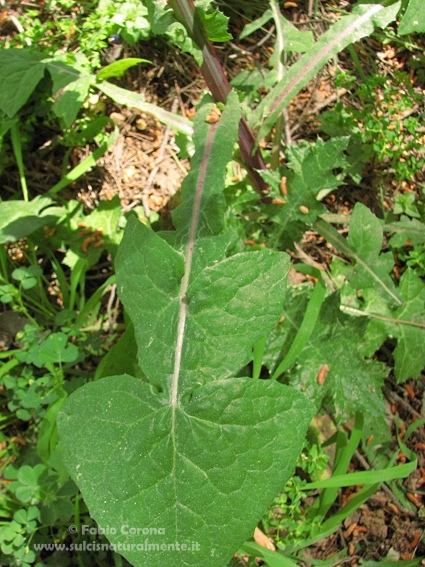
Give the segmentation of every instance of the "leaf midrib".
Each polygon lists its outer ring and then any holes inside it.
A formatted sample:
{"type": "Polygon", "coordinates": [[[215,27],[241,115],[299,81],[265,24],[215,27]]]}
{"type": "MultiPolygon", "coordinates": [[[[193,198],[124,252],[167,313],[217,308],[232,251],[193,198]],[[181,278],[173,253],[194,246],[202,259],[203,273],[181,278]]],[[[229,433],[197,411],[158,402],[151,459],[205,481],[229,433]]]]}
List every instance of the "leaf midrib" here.
{"type": "MultiPolygon", "coordinates": [[[[174,410],[179,404],[178,395],[179,380],[181,369],[181,361],[187,314],[187,291],[189,284],[193,258],[196,236],[200,213],[202,196],[204,187],[207,169],[214,139],[217,129],[218,123],[212,125],[208,130],[203,158],[200,166],[199,175],[197,181],[189,235],[185,256],[184,269],[184,274],[181,283],[179,295],[179,311],[175,352],[174,365],[170,393],[170,401],[174,410]]],[[[175,413],[173,410],[173,431],[175,413]]]]}

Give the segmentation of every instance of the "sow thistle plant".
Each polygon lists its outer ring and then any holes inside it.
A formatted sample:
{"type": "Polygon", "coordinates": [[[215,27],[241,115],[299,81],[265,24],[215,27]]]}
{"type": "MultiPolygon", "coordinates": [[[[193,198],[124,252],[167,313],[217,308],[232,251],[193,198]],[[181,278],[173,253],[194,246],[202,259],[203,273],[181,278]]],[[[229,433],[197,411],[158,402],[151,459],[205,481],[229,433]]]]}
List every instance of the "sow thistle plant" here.
{"type": "MultiPolygon", "coordinates": [[[[66,400],[57,420],[65,465],[81,490],[90,511],[101,527],[123,521],[149,527],[162,526],[170,541],[199,541],[199,548],[176,555],[160,547],[163,538],[151,539],[159,545],[155,554],[132,550],[139,538],[119,533],[110,537],[112,543],[126,545],[124,556],[135,565],[221,565],[250,537],[262,512],[292,473],[311,417],[331,388],[324,388],[315,408],[302,391],[305,378],[289,387],[275,380],[256,380],[239,374],[252,358],[252,348],[275,328],[286,303],[286,279],[289,263],[286,254],[265,249],[232,254],[232,233],[225,230],[224,173],[238,135],[245,152],[254,155],[247,142],[247,128],[241,124],[237,95],[230,91],[199,24],[200,15],[189,2],[177,1],[169,3],[202,48],[202,70],[217,102],[225,103],[220,117],[211,121],[214,103],[206,97],[198,109],[193,128],[195,148],[191,170],[182,186],[182,204],[172,213],[175,231],[155,233],[133,218],[129,219],[115,263],[119,294],[133,322],[138,363],[145,376],[145,382],[126,375],[106,377],[82,387],[66,400]]],[[[268,131],[290,96],[341,44],[335,40],[352,42],[365,22],[383,24],[396,16],[399,5],[391,3],[389,7],[367,5],[360,16],[348,16],[313,47],[324,53],[315,59],[309,51],[288,73],[285,84],[276,86],[256,111],[260,138],[268,131]]],[[[363,221],[353,220],[352,243],[359,252],[354,286],[381,286],[395,305],[402,303],[387,273],[387,264],[371,269],[361,255],[362,244],[354,239],[363,221]]],[[[378,395],[382,378],[372,387],[362,381],[350,402],[358,406],[374,392],[378,395]]],[[[365,255],[377,254],[372,263],[380,265],[380,239],[374,252],[364,249],[365,255]]],[[[311,207],[304,206],[311,216],[321,214],[311,195],[311,207]]],[[[317,375],[316,361],[304,371],[309,377],[317,375]]],[[[339,380],[336,373],[328,378],[328,384],[339,380]]],[[[293,186],[297,180],[298,166],[294,165],[293,186]]],[[[359,215],[371,214],[359,209],[359,215]]]]}
{"type": "MultiPolygon", "coordinates": [[[[314,407],[299,392],[276,382],[256,380],[235,376],[251,360],[251,348],[276,324],[282,310],[289,260],[286,254],[267,250],[241,253],[228,257],[226,253],[232,243],[232,235],[225,232],[223,187],[225,168],[232,155],[240,118],[237,95],[231,94],[218,122],[210,125],[206,119],[215,104],[211,101],[198,109],[194,130],[196,152],[182,190],[183,203],[173,212],[175,232],[156,234],[134,218],[130,218],[116,260],[118,290],[127,312],[132,314],[139,364],[146,376],[146,383],[129,376],[108,377],[86,385],[67,400],[57,421],[66,465],[82,490],[87,505],[99,525],[114,525],[124,519],[132,526],[163,527],[168,541],[199,540],[201,549],[176,557],[173,553],[125,552],[125,556],[135,565],[193,564],[216,564],[225,562],[239,545],[249,538],[261,513],[292,473],[314,407]]],[[[138,538],[118,532],[112,543],[138,544],[138,538]]],[[[165,539],[152,537],[153,542],[163,543],[165,539]]]]}

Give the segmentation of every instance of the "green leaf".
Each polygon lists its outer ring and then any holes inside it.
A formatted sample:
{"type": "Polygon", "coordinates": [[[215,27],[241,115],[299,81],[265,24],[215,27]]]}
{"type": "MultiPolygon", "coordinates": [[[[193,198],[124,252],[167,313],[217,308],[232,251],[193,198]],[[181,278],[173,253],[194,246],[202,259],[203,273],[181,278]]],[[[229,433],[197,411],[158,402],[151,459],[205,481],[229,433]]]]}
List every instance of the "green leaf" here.
{"type": "MultiPolygon", "coordinates": [[[[350,318],[339,311],[339,294],[333,294],[324,301],[320,314],[310,338],[286,376],[288,383],[303,392],[319,409],[324,403],[332,406],[339,415],[352,416],[355,411],[363,412],[373,415],[380,415],[384,410],[383,399],[381,390],[385,375],[384,367],[381,363],[366,360],[352,345],[363,345],[367,320],[350,318]]],[[[294,289],[286,300],[283,312],[284,321],[272,330],[266,348],[265,363],[272,373],[289,350],[303,322],[306,297],[310,292],[306,289],[302,291],[294,289]]]]}
{"type": "Polygon", "coordinates": [[[35,504],[41,497],[40,488],[40,478],[46,469],[43,464],[39,464],[33,467],[26,465],[20,467],[18,473],[18,483],[16,483],[16,496],[22,503],[31,502],[31,504],[35,504]]]}
{"type": "Polygon", "coordinates": [[[188,119],[173,113],[167,111],[153,104],[145,102],[144,97],[142,94],[127,90],[104,81],[95,85],[100,90],[116,102],[152,115],[161,122],[186,135],[191,136],[193,132],[192,123],[188,119]]]}
{"type": "MultiPolygon", "coordinates": [[[[388,337],[387,325],[385,320],[391,321],[392,317],[392,312],[389,305],[378,291],[369,288],[361,293],[361,301],[357,300],[356,304],[358,309],[349,301],[344,301],[341,306],[341,310],[348,314],[362,316],[369,316],[371,319],[366,330],[365,339],[360,347],[359,351],[365,356],[372,356],[388,337]]],[[[356,291],[351,290],[356,297],[358,300],[358,295],[356,291]]]]}
{"type": "Polygon", "coordinates": [[[278,3],[274,2],[273,1],[272,6],[275,13],[274,19],[278,29],[278,34],[280,37],[280,42],[276,42],[275,51],[270,61],[275,66],[273,59],[277,58],[279,61],[285,52],[295,52],[302,53],[307,51],[312,48],[314,41],[312,32],[308,31],[300,31],[280,13],[278,3]]]}
{"type": "Polygon", "coordinates": [[[402,215],[399,221],[386,224],[384,228],[386,232],[394,232],[393,236],[390,238],[389,243],[392,248],[401,248],[408,245],[408,243],[412,246],[425,243],[425,224],[416,219],[411,219],[404,215],[402,215]]]}
{"type": "Polygon", "coordinates": [[[48,407],[41,422],[38,427],[37,448],[37,454],[43,462],[47,462],[52,454],[57,442],[56,416],[63,403],[63,402],[66,397],[66,393],[62,388],[57,391],[58,398],[52,403],[48,407]]]}
{"type": "Polygon", "coordinates": [[[401,22],[398,28],[398,35],[404,35],[410,33],[421,33],[425,32],[425,15],[423,9],[423,4],[422,0],[410,0],[406,10],[401,20],[401,22]]]}
{"type": "Polygon", "coordinates": [[[293,247],[293,243],[300,240],[307,227],[312,225],[320,215],[326,212],[326,207],[319,201],[329,192],[342,184],[342,175],[333,173],[337,167],[344,169],[347,164],[345,153],[349,138],[344,136],[327,141],[319,140],[314,144],[305,142],[298,145],[286,148],[289,169],[281,167],[279,171],[262,170],[261,175],[274,190],[274,196],[282,197],[278,187],[282,177],[286,177],[287,194],[284,199],[285,205],[273,205],[263,206],[262,210],[271,221],[276,225],[270,238],[271,246],[282,248],[293,247]]]}
{"type": "Polygon", "coordinates": [[[346,174],[350,175],[354,182],[359,184],[363,178],[362,174],[366,165],[373,155],[373,149],[371,144],[363,143],[361,131],[357,123],[354,119],[347,111],[340,101],[329,111],[325,111],[320,114],[321,130],[330,136],[335,137],[349,136],[349,143],[346,152],[349,166],[346,170],[346,174]]]}
{"type": "Polygon", "coordinates": [[[140,58],[126,58],[114,62],[108,65],[99,71],[96,75],[97,80],[102,80],[111,78],[116,77],[122,77],[127,70],[128,69],[141,63],[152,63],[149,60],[140,58]]]}
{"type": "Polygon", "coordinates": [[[217,9],[210,13],[206,13],[204,10],[198,9],[196,11],[203,25],[205,31],[209,40],[213,42],[224,42],[232,39],[232,36],[227,31],[227,29],[229,18],[227,17],[217,9]]]}
{"type": "Polygon", "coordinates": [[[349,235],[347,240],[341,237],[335,229],[322,219],[318,219],[315,224],[315,228],[335,247],[355,261],[355,266],[348,266],[345,272],[353,288],[359,290],[371,288],[385,294],[386,300],[395,305],[402,305],[403,301],[396,289],[394,283],[389,275],[394,263],[391,253],[381,253],[383,238],[383,222],[376,217],[366,206],[360,203],[356,203],[350,221],[349,235]]]}
{"type": "Polygon", "coordinates": [[[101,200],[95,210],[88,215],[84,215],[84,221],[88,228],[98,232],[107,249],[114,259],[116,254],[118,245],[122,237],[122,231],[118,229],[121,216],[121,203],[117,194],[111,200],[101,200]]]}
{"type": "Polygon", "coordinates": [[[399,194],[395,195],[394,201],[394,205],[392,213],[395,215],[403,213],[409,217],[416,218],[420,218],[420,214],[416,205],[416,197],[414,193],[406,193],[404,194],[399,194]]]}
{"type": "MultiPolygon", "coordinates": [[[[186,294],[186,340],[190,342],[190,349],[182,351],[180,387],[183,391],[191,387],[194,382],[201,383],[208,379],[229,377],[250,361],[252,345],[263,336],[265,328],[273,326],[281,312],[289,264],[287,256],[273,251],[265,251],[241,253],[223,260],[202,270],[190,284],[186,294]],[[267,301],[259,301],[261,297],[267,297],[267,301]]],[[[168,321],[178,321],[180,306],[181,281],[185,272],[184,258],[152,231],[134,219],[130,219],[116,262],[119,293],[134,324],[136,337],[139,348],[139,364],[151,382],[164,388],[173,372],[175,329],[168,321]],[[144,242],[143,246],[137,249],[133,246],[135,242],[144,242]],[[145,344],[151,345],[149,351],[141,350],[145,344]]]]}
{"type": "Polygon", "coordinates": [[[386,482],[396,479],[406,478],[417,468],[417,460],[401,465],[394,466],[377,470],[360,471],[346,474],[332,476],[331,478],[308,483],[301,488],[303,490],[314,490],[320,488],[338,488],[350,486],[363,485],[386,482]]]}
{"type": "Polygon", "coordinates": [[[267,9],[261,16],[255,20],[245,25],[240,35],[239,34],[239,39],[241,40],[247,37],[259,29],[271,19],[273,18],[273,13],[271,9],[267,9]]]}
{"type": "Polygon", "coordinates": [[[256,109],[251,126],[258,129],[256,144],[270,132],[283,108],[288,105],[291,99],[313,78],[329,59],[341,51],[350,44],[370,34],[374,31],[375,26],[384,27],[395,19],[401,5],[401,1],[388,0],[378,3],[357,4],[350,15],[340,17],[338,21],[326,32],[319,39],[286,73],[283,80],[278,83],[262,101],[256,109]]]}
{"type": "Polygon", "coordinates": [[[56,115],[63,120],[65,127],[70,127],[75,120],[80,110],[88,95],[90,87],[93,81],[93,75],[82,75],[74,81],[67,84],[60,96],[55,102],[53,106],[53,109],[56,115]]]}
{"type": "Polygon", "coordinates": [[[142,374],[138,366],[134,356],[129,356],[129,353],[134,353],[138,350],[134,334],[134,329],[131,323],[126,326],[124,334],[120,338],[103,357],[96,369],[94,380],[121,373],[119,374],[129,374],[133,376],[138,377],[142,374]]]}
{"type": "Polygon", "coordinates": [[[287,148],[287,155],[288,165],[302,180],[305,187],[309,187],[316,196],[325,191],[329,192],[342,184],[341,176],[336,176],[334,171],[339,168],[346,168],[348,164],[345,152],[348,146],[349,140],[348,136],[333,138],[325,142],[318,138],[315,144],[304,142],[298,144],[287,148]]]}
{"type": "Polygon", "coordinates": [[[148,19],[150,23],[153,35],[161,35],[166,33],[173,20],[172,10],[170,9],[165,1],[159,2],[156,0],[146,0],[145,3],[148,9],[148,19]]]}
{"type": "Polygon", "coordinates": [[[318,281],[314,288],[304,313],[304,317],[290,348],[281,362],[275,370],[271,378],[275,379],[292,366],[313,333],[326,293],[326,289],[324,285],[321,281],[318,281]]]}
{"type": "Polygon", "coordinates": [[[398,383],[403,382],[409,378],[417,378],[425,366],[425,350],[423,347],[425,339],[425,286],[422,280],[417,276],[413,270],[407,268],[400,281],[399,292],[405,300],[404,305],[394,312],[394,319],[399,321],[403,320],[414,324],[397,324],[393,334],[397,337],[397,346],[393,353],[395,361],[395,374],[398,383]],[[418,322],[418,326],[413,325],[418,322]]]}
{"type": "Polygon", "coordinates": [[[166,34],[169,41],[179,47],[180,50],[184,53],[188,53],[192,55],[199,66],[202,65],[202,60],[203,60],[201,51],[198,47],[193,39],[189,36],[186,28],[183,24],[178,21],[174,21],[168,28],[166,34]]]}
{"type": "Polygon", "coordinates": [[[68,344],[68,336],[61,332],[49,334],[39,345],[34,345],[28,350],[28,355],[36,366],[40,368],[46,365],[63,363],[68,362],[74,362],[78,356],[78,348],[73,344],[68,344]]]}
{"type": "Polygon", "coordinates": [[[18,478],[19,482],[25,485],[34,487],[34,488],[38,487],[39,483],[39,479],[41,475],[45,469],[45,465],[39,464],[34,467],[28,466],[30,465],[25,465],[20,468],[18,472],[18,478]]]}
{"type": "Polygon", "coordinates": [[[34,519],[38,519],[40,515],[40,512],[38,508],[34,506],[30,506],[27,510],[23,509],[18,510],[14,515],[14,520],[23,525],[27,524],[27,529],[36,526],[36,522],[33,522],[34,519]]]}
{"type": "Polygon", "coordinates": [[[265,250],[225,257],[229,239],[218,217],[219,208],[213,209],[211,225],[205,207],[219,198],[224,186],[224,173],[237,137],[240,114],[238,97],[232,92],[218,122],[210,125],[204,120],[213,105],[209,102],[198,109],[195,127],[196,151],[188,179],[182,191],[188,217],[179,216],[175,233],[156,234],[133,217],[129,218],[116,260],[118,292],[134,325],[139,363],[150,384],[126,375],[101,378],[75,391],[64,403],[57,420],[65,465],[81,491],[92,516],[102,527],[109,527],[109,539],[135,567],[214,566],[224,564],[252,533],[262,513],[292,472],[314,409],[301,393],[275,382],[233,376],[252,358],[252,346],[274,326],[282,310],[288,261],[287,255],[265,250]],[[142,546],[138,526],[150,532],[142,541],[155,545],[153,549],[142,546]]]}
{"type": "Polygon", "coordinates": [[[53,206],[53,201],[46,197],[38,196],[29,202],[17,200],[13,201],[1,202],[0,211],[0,243],[13,242],[31,234],[39,228],[54,223],[57,218],[63,214],[62,210],[53,206]]]}
{"type": "Polygon", "coordinates": [[[198,384],[204,376],[222,378],[230,376],[250,361],[252,345],[262,337],[262,325],[271,327],[279,317],[289,264],[286,256],[272,251],[248,252],[225,258],[222,249],[222,242],[206,237],[219,233],[223,224],[222,213],[212,205],[224,183],[224,169],[231,155],[234,141],[231,132],[236,133],[239,121],[238,103],[236,97],[231,97],[231,105],[215,128],[214,138],[209,124],[204,119],[213,105],[207,104],[198,114],[195,141],[200,149],[194,156],[191,172],[183,183],[182,192],[183,203],[173,217],[179,251],[175,250],[161,238],[142,224],[130,218],[116,263],[119,292],[135,326],[136,340],[139,346],[149,344],[151,348],[139,356],[139,365],[152,382],[164,387],[163,381],[173,373],[175,330],[168,322],[170,318],[177,320],[181,305],[181,288],[183,275],[188,268],[184,258],[189,239],[199,237],[191,246],[190,268],[192,279],[187,289],[185,314],[186,334],[191,343],[190,352],[182,351],[180,389],[196,380],[198,384]],[[187,206],[198,209],[196,224],[192,222],[187,206]],[[193,203],[193,190],[195,186],[202,187],[197,203],[193,203]],[[257,299],[268,290],[268,300],[264,303],[257,299]],[[240,317],[241,305],[246,307],[246,317],[240,317]],[[138,250],[133,246],[136,241],[145,242],[138,250]],[[158,361],[157,351],[164,353],[158,361]],[[216,139],[221,142],[211,144],[216,139]]]}
{"type": "Polygon", "coordinates": [[[5,113],[9,118],[13,117],[28,100],[40,81],[43,77],[45,70],[45,65],[42,54],[28,51],[24,49],[3,49],[0,53],[0,110],[5,113]]]}
{"type": "Polygon", "coordinates": [[[208,383],[193,391],[191,398],[175,406],[170,403],[168,396],[160,396],[146,384],[128,376],[116,376],[91,383],[75,392],[64,405],[58,424],[62,444],[67,448],[66,463],[74,479],[81,489],[86,503],[99,525],[116,531],[116,535],[109,537],[113,544],[139,544],[139,551],[124,550],[123,555],[135,566],[165,567],[190,565],[212,567],[224,564],[244,541],[251,536],[258,520],[267,505],[293,471],[296,456],[311,414],[310,408],[303,398],[291,389],[277,383],[238,378],[208,383]],[[161,550],[154,553],[141,546],[141,536],[129,533],[128,528],[141,527],[152,531],[147,539],[161,550]],[[176,543],[188,545],[188,551],[178,553],[166,547],[176,543]]]}
{"type": "Polygon", "coordinates": [[[26,279],[32,278],[36,278],[40,277],[43,273],[42,269],[37,265],[30,265],[32,266],[16,268],[11,274],[12,278],[17,281],[22,282],[26,279]]]}
{"type": "Polygon", "coordinates": [[[405,302],[401,307],[392,310],[382,299],[377,292],[364,294],[363,303],[359,308],[345,305],[341,306],[344,311],[355,316],[370,318],[366,332],[364,343],[360,350],[364,353],[370,355],[381,346],[387,337],[397,338],[397,345],[393,353],[395,364],[395,375],[398,383],[402,382],[409,378],[417,378],[425,366],[425,358],[422,346],[425,336],[425,286],[421,279],[415,274],[414,270],[406,269],[400,280],[398,291],[405,302]]]}
{"type": "Polygon", "coordinates": [[[351,284],[357,289],[372,287],[381,286],[388,291],[387,295],[391,296],[396,293],[395,286],[389,275],[394,263],[392,254],[381,254],[383,239],[383,223],[363,204],[357,203],[354,208],[350,224],[348,242],[349,247],[355,252],[356,262],[355,268],[351,270],[348,276],[351,284]]]}
{"type": "Polygon", "coordinates": [[[46,67],[51,77],[53,83],[51,92],[56,93],[71,83],[77,80],[81,75],[81,71],[75,66],[70,65],[60,59],[61,55],[58,53],[55,58],[49,59],[45,59],[46,67]]]}

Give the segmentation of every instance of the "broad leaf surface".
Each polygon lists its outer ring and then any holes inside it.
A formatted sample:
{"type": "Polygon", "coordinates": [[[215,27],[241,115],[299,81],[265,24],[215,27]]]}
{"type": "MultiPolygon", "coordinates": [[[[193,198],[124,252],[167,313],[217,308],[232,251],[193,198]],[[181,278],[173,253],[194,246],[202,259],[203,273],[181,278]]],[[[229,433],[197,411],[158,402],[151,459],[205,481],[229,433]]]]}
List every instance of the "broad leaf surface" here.
{"type": "Polygon", "coordinates": [[[134,218],[129,220],[116,260],[118,292],[134,325],[139,364],[150,384],[127,375],[106,377],[81,387],[65,401],[57,421],[66,467],[81,490],[92,517],[105,529],[109,528],[109,539],[130,562],[139,567],[223,566],[252,533],[263,511],[292,473],[313,408],[303,395],[294,389],[274,382],[232,377],[250,360],[252,345],[269,332],[279,318],[283,306],[288,262],[286,255],[265,250],[225,257],[230,238],[224,233],[218,202],[224,183],[225,167],[231,158],[240,116],[238,98],[232,94],[218,123],[210,125],[204,120],[214,105],[207,103],[197,113],[195,132],[196,154],[182,192],[183,204],[175,216],[176,232],[156,234],[134,218]],[[143,535],[129,532],[128,527],[146,529],[143,535]],[[150,550],[145,542],[159,546],[150,550]]]}
{"type": "Polygon", "coordinates": [[[174,408],[165,397],[159,396],[148,385],[128,376],[105,378],[81,388],[66,402],[58,425],[62,444],[66,447],[81,445],[75,455],[67,455],[66,461],[92,515],[101,527],[117,529],[117,535],[109,539],[115,544],[142,544],[147,538],[150,543],[199,543],[199,550],[180,552],[138,550],[121,552],[135,566],[166,567],[189,565],[222,566],[245,540],[251,537],[254,527],[266,507],[292,472],[310,414],[310,407],[303,398],[291,389],[275,383],[238,378],[207,384],[194,391],[192,398],[174,408]],[[124,526],[160,529],[160,535],[128,535],[120,531],[124,526]]]}
{"type": "MultiPolygon", "coordinates": [[[[191,388],[193,384],[216,378],[224,378],[235,373],[251,360],[251,346],[262,337],[265,328],[271,328],[278,318],[282,307],[289,265],[287,256],[271,251],[241,253],[222,260],[202,270],[189,285],[185,299],[187,309],[185,335],[186,345],[181,354],[181,375],[179,387],[184,391],[191,388]]],[[[117,261],[119,292],[135,326],[136,338],[139,348],[139,364],[150,380],[164,388],[174,370],[175,353],[174,349],[176,329],[169,321],[178,322],[180,307],[181,281],[184,274],[184,258],[152,231],[134,219],[125,234],[117,261]],[[143,247],[136,248],[133,243],[144,242],[143,247]],[[142,350],[144,345],[150,345],[147,351],[142,350]]]]}
{"type": "Polygon", "coordinates": [[[319,138],[315,144],[305,143],[301,142],[295,146],[288,147],[287,153],[288,165],[302,180],[305,186],[309,188],[316,196],[323,190],[331,191],[341,185],[343,176],[334,174],[338,168],[345,170],[348,166],[347,158],[345,154],[349,141],[349,136],[339,136],[325,142],[319,138]]]}
{"type": "Polygon", "coordinates": [[[344,171],[352,178],[355,183],[360,184],[365,167],[373,155],[373,149],[371,144],[367,144],[363,141],[361,131],[357,123],[344,107],[342,102],[338,102],[331,110],[320,113],[321,130],[333,138],[336,137],[349,136],[349,142],[346,151],[346,158],[349,166],[344,171]]]}
{"type": "Polygon", "coordinates": [[[400,282],[399,292],[405,299],[404,305],[395,311],[394,316],[396,320],[409,321],[414,324],[398,324],[395,332],[398,342],[397,346],[394,352],[395,366],[395,373],[398,382],[402,382],[409,378],[417,378],[425,366],[425,286],[422,280],[417,276],[413,270],[408,269],[403,275],[400,282]]]}
{"type": "MultiPolygon", "coordinates": [[[[355,290],[351,290],[351,301],[344,301],[344,303],[350,303],[350,305],[342,305],[341,309],[345,312],[352,315],[358,315],[360,311],[365,316],[370,314],[377,315],[383,318],[388,318],[389,322],[392,318],[392,312],[390,307],[384,297],[376,290],[370,288],[363,291],[360,299],[355,290]],[[358,311],[354,311],[357,307],[358,311]],[[353,295],[355,298],[353,302],[353,295]]],[[[388,325],[384,320],[378,319],[370,319],[365,334],[365,339],[360,347],[359,352],[365,356],[370,357],[380,348],[392,331],[388,332],[388,325]]]]}
{"type": "Polygon", "coordinates": [[[403,305],[397,308],[388,304],[383,295],[373,288],[365,289],[359,297],[353,291],[351,297],[346,297],[341,308],[345,313],[369,320],[363,342],[358,350],[363,356],[372,356],[375,352],[388,338],[397,339],[397,345],[393,353],[395,364],[395,375],[398,382],[402,382],[409,378],[417,378],[425,366],[425,355],[423,347],[425,336],[425,285],[412,269],[407,268],[401,277],[397,291],[403,301],[403,305]]]}
{"type": "Polygon", "coordinates": [[[78,79],[80,72],[59,59],[44,58],[43,54],[29,51],[25,49],[7,49],[0,53],[0,78],[2,86],[0,90],[0,108],[8,117],[12,117],[25,105],[44,75],[47,68],[51,76],[53,83],[53,93],[64,87],[69,83],[78,79]]]}

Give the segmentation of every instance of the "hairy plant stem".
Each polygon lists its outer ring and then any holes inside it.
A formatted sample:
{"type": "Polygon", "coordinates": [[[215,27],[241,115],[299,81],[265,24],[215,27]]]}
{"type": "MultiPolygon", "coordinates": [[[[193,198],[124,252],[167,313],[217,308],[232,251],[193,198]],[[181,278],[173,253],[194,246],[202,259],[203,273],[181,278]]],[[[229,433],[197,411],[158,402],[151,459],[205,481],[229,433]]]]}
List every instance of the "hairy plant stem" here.
{"type": "MultiPolygon", "coordinates": [[[[231,89],[229,82],[212,44],[206,35],[195,6],[192,0],[167,0],[176,17],[186,28],[189,34],[201,51],[203,59],[200,69],[202,75],[216,102],[225,102],[231,89]]],[[[263,200],[267,200],[267,195],[269,191],[269,187],[256,170],[266,169],[265,163],[259,150],[253,151],[255,138],[243,116],[239,126],[239,143],[241,154],[249,176],[255,190],[262,196],[263,200]]]]}

